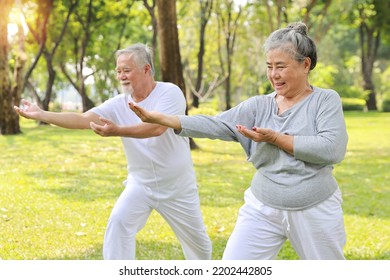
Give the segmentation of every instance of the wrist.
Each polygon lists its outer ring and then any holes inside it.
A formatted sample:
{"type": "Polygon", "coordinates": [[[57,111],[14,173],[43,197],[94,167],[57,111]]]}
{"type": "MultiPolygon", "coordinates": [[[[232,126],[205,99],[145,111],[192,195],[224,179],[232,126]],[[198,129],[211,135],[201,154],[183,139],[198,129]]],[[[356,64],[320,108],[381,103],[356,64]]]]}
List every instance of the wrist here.
{"type": "Polygon", "coordinates": [[[277,138],[278,140],[279,133],[275,132],[274,137],[272,143],[272,144],[276,144],[277,138]]]}

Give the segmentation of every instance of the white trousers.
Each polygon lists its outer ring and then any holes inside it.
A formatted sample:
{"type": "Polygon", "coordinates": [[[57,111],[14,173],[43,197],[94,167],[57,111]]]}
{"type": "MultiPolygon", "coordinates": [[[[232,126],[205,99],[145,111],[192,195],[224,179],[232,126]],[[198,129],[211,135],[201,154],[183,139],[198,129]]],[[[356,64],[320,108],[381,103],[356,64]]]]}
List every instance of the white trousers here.
{"type": "Polygon", "coordinates": [[[196,188],[190,190],[182,193],[171,199],[162,201],[155,199],[150,190],[142,186],[129,184],[122,193],[118,199],[113,209],[109,219],[104,239],[103,252],[104,259],[109,260],[130,260],[135,259],[136,251],[136,235],[144,226],[153,209],[154,209],[167,221],[181,244],[185,258],[194,260],[211,259],[211,255],[212,247],[211,242],[206,232],[201,213],[198,193],[196,188]]]}
{"type": "Polygon", "coordinates": [[[300,211],[286,211],[273,208],[266,206],[255,198],[250,189],[245,191],[245,203],[240,209],[237,221],[232,234],[228,241],[226,248],[223,255],[223,259],[230,260],[254,260],[275,259],[286,239],[290,240],[292,246],[300,258],[306,260],[330,260],[345,259],[343,252],[346,240],[344,225],[343,212],[341,207],[342,201],[340,189],[338,190],[328,199],[320,204],[308,209],[300,211]]]}

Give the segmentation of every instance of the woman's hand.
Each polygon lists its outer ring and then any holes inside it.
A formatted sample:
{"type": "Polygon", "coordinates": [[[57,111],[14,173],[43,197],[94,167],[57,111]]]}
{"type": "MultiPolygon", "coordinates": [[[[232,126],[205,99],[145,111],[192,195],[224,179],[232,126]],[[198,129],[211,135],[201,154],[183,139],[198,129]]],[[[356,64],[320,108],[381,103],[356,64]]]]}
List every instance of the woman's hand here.
{"type": "Polygon", "coordinates": [[[181,125],[180,121],[178,117],[174,115],[167,115],[157,112],[150,112],[140,107],[134,103],[130,102],[129,105],[130,108],[143,122],[159,124],[168,127],[172,128],[176,130],[181,130],[181,125]]]}
{"type": "Polygon", "coordinates": [[[255,127],[249,129],[242,125],[236,125],[237,130],[243,135],[248,138],[256,142],[266,142],[274,145],[278,147],[288,153],[294,156],[294,136],[280,133],[275,131],[271,129],[255,127]]]}
{"type": "Polygon", "coordinates": [[[151,112],[147,111],[141,107],[140,107],[136,104],[132,102],[129,102],[129,106],[132,111],[144,122],[153,123],[158,123],[159,117],[161,118],[163,115],[159,113],[155,112],[151,112]]]}
{"type": "Polygon", "coordinates": [[[266,142],[270,143],[275,144],[276,141],[279,135],[277,132],[271,129],[261,128],[257,127],[253,127],[251,130],[242,125],[236,125],[237,130],[243,135],[248,138],[256,142],[266,142]]]}

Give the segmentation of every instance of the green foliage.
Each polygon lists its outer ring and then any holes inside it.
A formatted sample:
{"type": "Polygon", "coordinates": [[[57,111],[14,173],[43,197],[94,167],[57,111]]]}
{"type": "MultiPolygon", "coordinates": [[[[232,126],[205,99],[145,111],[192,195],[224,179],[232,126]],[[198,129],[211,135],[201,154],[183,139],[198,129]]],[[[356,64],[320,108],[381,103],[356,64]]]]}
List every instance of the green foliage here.
{"type": "MultiPolygon", "coordinates": [[[[0,176],[0,259],[8,260],[59,259],[101,259],[103,237],[108,217],[117,198],[123,189],[122,181],[126,176],[126,163],[119,138],[101,138],[88,130],[72,131],[50,126],[37,126],[35,122],[23,119],[22,124],[23,135],[0,137],[0,176]]],[[[390,241],[390,222],[388,218],[390,195],[389,177],[390,137],[390,114],[374,112],[345,112],[349,140],[346,159],[335,167],[334,173],[342,191],[344,200],[343,205],[347,238],[345,253],[349,260],[369,259],[390,259],[390,241]]],[[[208,233],[213,243],[213,259],[220,259],[227,241],[235,224],[238,211],[243,202],[243,192],[249,185],[255,170],[246,160],[246,156],[238,143],[204,139],[194,139],[201,148],[192,152],[199,189],[202,211],[208,233]]],[[[180,246],[169,225],[154,211],[147,224],[137,236],[137,259],[184,259],[180,246]]],[[[298,258],[288,241],[283,247],[278,258],[287,260],[298,258]]]]}
{"type": "MultiPolygon", "coordinates": [[[[248,1],[242,8],[242,15],[239,19],[232,62],[231,88],[233,105],[251,96],[268,93],[272,90],[266,78],[266,66],[262,46],[266,37],[274,30],[293,21],[306,20],[309,27],[309,34],[315,40],[318,50],[319,64],[310,77],[313,85],[335,89],[344,97],[364,98],[360,89],[362,87],[360,49],[358,38],[358,27],[362,20],[358,8],[362,8],[368,24],[381,24],[383,29],[378,57],[382,58],[382,62],[374,65],[374,80],[376,88],[383,92],[382,87],[388,80],[383,72],[388,63],[390,38],[387,31],[389,25],[388,14],[389,6],[388,1],[367,0],[351,1],[333,0],[325,12],[326,1],[318,1],[309,10],[306,1],[288,1],[281,7],[269,1],[248,1]]],[[[118,86],[113,68],[115,67],[114,51],[136,42],[151,44],[152,36],[151,18],[142,1],[99,1],[92,1],[92,13],[88,15],[88,6],[85,1],[80,1],[72,14],[64,39],[57,48],[53,63],[56,71],[56,78],[53,95],[70,86],[70,82],[62,72],[60,65],[64,64],[76,87],[81,83],[81,75],[77,75],[82,64],[84,76],[93,73],[86,81],[89,97],[97,104],[116,94],[118,86]],[[81,60],[82,44],[87,44],[86,52],[81,60]]],[[[181,56],[186,74],[194,85],[197,72],[197,60],[199,48],[200,6],[198,1],[177,1],[177,13],[181,56]]],[[[222,80],[226,74],[226,40],[218,26],[218,21],[221,16],[226,16],[226,10],[221,8],[228,1],[214,1],[214,9],[206,29],[203,80],[205,88],[217,77],[222,80]]],[[[71,1],[67,0],[59,0],[54,3],[47,27],[46,51],[50,53],[62,30],[71,1]]],[[[44,1],[26,0],[23,4],[23,13],[28,24],[36,29],[37,35],[43,37],[42,14],[37,14],[47,8],[44,1]]],[[[47,72],[45,59],[42,55],[29,81],[34,87],[38,96],[43,99],[47,83],[47,72]]],[[[25,48],[28,57],[26,68],[30,67],[39,50],[39,46],[32,32],[28,32],[25,48]]],[[[220,96],[218,108],[224,108],[225,85],[221,84],[210,97],[220,96]]],[[[159,75],[158,49],[156,52],[156,61],[157,79],[159,75]]],[[[11,40],[12,52],[16,49],[17,41],[11,40]]],[[[25,95],[32,97],[32,92],[26,90],[25,95]]],[[[237,11],[237,6],[233,11],[233,16],[237,11]]]]}
{"type": "Polygon", "coordinates": [[[338,72],[337,68],[333,65],[326,65],[322,62],[318,62],[316,67],[310,74],[310,83],[319,87],[324,88],[334,88],[334,82],[336,75],[337,77],[338,72]]]}
{"type": "Polygon", "coordinates": [[[390,99],[385,99],[382,103],[382,111],[385,112],[390,112],[390,99]]]}
{"type": "Polygon", "coordinates": [[[365,91],[361,88],[356,86],[350,85],[352,86],[344,85],[346,84],[338,85],[337,84],[332,87],[344,98],[355,98],[364,100],[367,98],[368,94],[369,93],[365,91]]]}
{"type": "Polygon", "coordinates": [[[342,106],[344,111],[363,111],[366,107],[366,102],[364,99],[354,98],[341,98],[342,100],[342,106]]]}
{"type": "Polygon", "coordinates": [[[214,103],[213,101],[203,104],[198,108],[193,107],[188,111],[188,115],[197,115],[201,114],[205,115],[209,115],[213,116],[221,112],[218,109],[217,104],[214,98],[214,103]]]}

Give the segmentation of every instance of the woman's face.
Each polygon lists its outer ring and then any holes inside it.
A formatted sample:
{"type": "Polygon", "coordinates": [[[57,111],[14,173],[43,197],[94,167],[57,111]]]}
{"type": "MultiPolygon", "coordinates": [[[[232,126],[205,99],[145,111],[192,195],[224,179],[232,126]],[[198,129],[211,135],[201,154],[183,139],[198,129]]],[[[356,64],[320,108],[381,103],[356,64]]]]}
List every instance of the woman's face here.
{"type": "Polygon", "coordinates": [[[280,48],[271,50],[267,54],[266,62],[267,64],[267,77],[271,83],[277,94],[283,96],[288,97],[292,97],[299,94],[306,88],[307,84],[307,78],[310,68],[310,59],[306,58],[303,63],[301,63],[292,58],[290,53],[280,48]]]}

